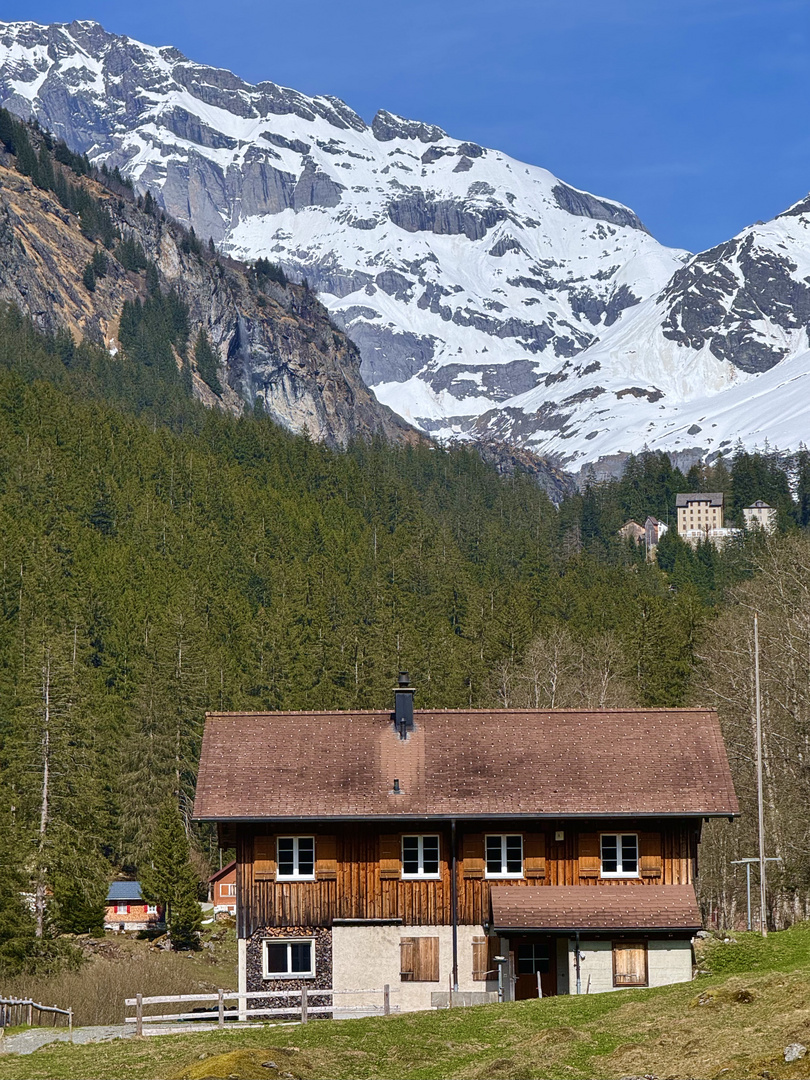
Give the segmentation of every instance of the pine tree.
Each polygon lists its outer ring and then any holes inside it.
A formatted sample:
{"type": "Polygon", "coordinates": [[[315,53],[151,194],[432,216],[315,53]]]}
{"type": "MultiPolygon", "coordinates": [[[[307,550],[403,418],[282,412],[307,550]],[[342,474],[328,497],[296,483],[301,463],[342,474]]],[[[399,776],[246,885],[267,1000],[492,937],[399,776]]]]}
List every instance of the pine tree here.
{"type": "Polygon", "coordinates": [[[190,948],[195,946],[201,925],[201,912],[197,898],[198,886],[197,876],[190,862],[190,847],[183,822],[174,799],[167,799],[156,820],[146,862],[141,872],[141,882],[144,898],[163,906],[169,936],[174,948],[190,948]]]}
{"type": "Polygon", "coordinates": [[[211,345],[205,329],[201,329],[198,336],[194,351],[195,363],[200,376],[215,394],[221,395],[223,390],[218,374],[217,357],[211,345]]]}

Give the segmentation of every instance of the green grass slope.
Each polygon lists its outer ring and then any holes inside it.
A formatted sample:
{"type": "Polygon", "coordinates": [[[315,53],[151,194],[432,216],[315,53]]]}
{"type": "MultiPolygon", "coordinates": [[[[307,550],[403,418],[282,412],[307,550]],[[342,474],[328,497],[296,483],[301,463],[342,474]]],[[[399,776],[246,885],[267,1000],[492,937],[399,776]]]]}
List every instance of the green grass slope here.
{"type": "Polygon", "coordinates": [[[616,1080],[621,1077],[778,1079],[810,1077],[810,1055],[788,1066],[782,1051],[791,1041],[810,1045],[810,925],[806,924],[762,940],[742,934],[736,942],[709,941],[699,962],[705,973],[689,984],[653,989],[379,1018],[183,1036],[154,1037],[92,1046],[45,1048],[26,1058],[0,1058],[0,1080],[35,1078],[149,1080],[280,1077],[313,1080],[396,1077],[405,1080],[531,1080],[537,1078],[616,1080]]]}

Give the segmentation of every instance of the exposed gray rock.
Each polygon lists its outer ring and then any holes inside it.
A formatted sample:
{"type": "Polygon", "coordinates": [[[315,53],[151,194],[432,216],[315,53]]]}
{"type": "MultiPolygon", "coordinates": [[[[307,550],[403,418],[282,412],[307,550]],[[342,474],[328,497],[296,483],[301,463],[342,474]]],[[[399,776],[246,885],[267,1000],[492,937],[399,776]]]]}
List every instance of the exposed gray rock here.
{"type": "Polygon", "coordinates": [[[386,270],[377,275],[375,280],[378,287],[388,294],[393,296],[397,299],[407,301],[414,286],[414,282],[398,272],[391,270],[386,270]]]}
{"type": "Polygon", "coordinates": [[[648,232],[635,213],[628,208],[599,199],[587,193],[579,191],[559,182],[553,189],[553,193],[559,206],[571,214],[610,222],[618,225],[627,226],[648,232]]]}
{"type": "Polygon", "coordinates": [[[299,268],[302,275],[306,277],[311,287],[315,288],[318,292],[328,293],[341,298],[361,290],[375,281],[372,275],[359,271],[351,271],[342,269],[333,257],[321,261],[307,264],[299,268]]]}
{"type": "Polygon", "coordinates": [[[435,146],[431,146],[425,151],[421,157],[421,162],[425,165],[433,163],[445,156],[453,156],[454,152],[452,149],[435,146]]]}
{"type": "Polygon", "coordinates": [[[513,237],[509,236],[504,236],[495,243],[489,250],[489,254],[495,257],[501,257],[511,250],[525,255],[527,254],[520,242],[513,237]]]}
{"type": "Polygon", "coordinates": [[[795,1042],[788,1045],[784,1051],[784,1059],[786,1063],[791,1063],[803,1059],[807,1054],[807,1048],[801,1043],[795,1042]]]}
{"type": "Polygon", "coordinates": [[[536,364],[528,360],[521,360],[498,365],[446,364],[425,376],[425,381],[437,392],[444,390],[459,398],[482,394],[494,401],[502,401],[534,388],[538,381],[536,364]]]}
{"type": "MultiPolygon", "coordinates": [[[[375,385],[386,382],[404,382],[421,371],[433,360],[436,343],[434,338],[398,330],[391,326],[380,326],[358,321],[349,328],[352,341],[358,346],[362,359],[360,371],[366,383],[375,385]]],[[[340,313],[333,313],[333,321],[341,325],[340,313]]]]}
{"type": "Polygon", "coordinates": [[[261,137],[268,142],[279,147],[291,150],[302,155],[308,155],[311,149],[311,144],[297,139],[291,139],[270,130],[261,133],[261,137]]]}
{"type": "Polygon", "coordinates": [[[458,147],[457,151],[459,155],[463,155],[469,158],[479,158],[485,155],[485,150],[477,144],[469,142],[462,142],[458,147]]]}
{"type": "Polygon", "coordinates": [[[178,105],[161,113],[161,121],[173,133],[186,140],[208,148],[217,149],[227,148],[234,149],[238,144],[236,140],[203,123],[200,119],[178,105]]]}
{"type": "Polygon", "coordinates": [[[446,133],[439,127],[421,122],[406,119],[390,113],[385,110],[379,110],[372,121],[372,131],[377,141],[390,141],[394,139],[415,139],[424,143],[438,142],[447,137],[446,133]]]}
{"type": "Polygon", "coordinates": [[[393,201],[388,205],[388,216],[395,225],[409,232],[427,231],[438,234],[465,235],[471,240],[479,240],[497,223],[507,218],[507,212],[502,206],[494,205],[486,207],[470,206],[466,203],[453,200],[430,200],[418,189],[407,196],[393,201]]]}
{"type": "Polygon", "coordinates": [[[454,173],[457,173],[469,171],[473,166],[473,161],[465,156],[460,158],[453,170],[454,173]]]}
{"type": "Polygon", "coordinates": [[[317,168],[317,166],[311,159],[306,162],[305,167],[296,184],[293,194],[292,204],[295,211],[310,206],[332,207],[337,205],[340,201],[342,192],[345,188],[317,168]]]}
{"type": "Polygon", "coordinates": [[[761,320],[766,319],[788,331],[810,326],[810,285],[793,277],[797,267],[789,258],[757,247],[755,233],[749,232],[741,238],[736,238],[699,255],[675,273],[662,295],[667,304],[667,313],[662,329],[666,337],[697,350],[707,344],[713,354],[750,373],[767,371],[786,356],[787,348],[762,339],[761,320]]]}

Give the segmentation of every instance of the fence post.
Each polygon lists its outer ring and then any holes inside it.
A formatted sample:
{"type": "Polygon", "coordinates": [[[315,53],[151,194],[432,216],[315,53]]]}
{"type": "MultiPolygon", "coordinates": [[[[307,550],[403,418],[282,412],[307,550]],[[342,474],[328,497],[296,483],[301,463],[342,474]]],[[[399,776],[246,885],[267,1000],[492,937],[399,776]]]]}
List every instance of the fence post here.
{"type": "Polygon", "coordinates": [[[142,994],[137,992],[136,999],[136,1035],[141,1036],[143,1033],[143,1009],[142,994]]]}
{"type": "Polygon", "coordinates": [[[383,988],[383,1012],[385,1016],[390,1014],[390,984],[385,984],[383,988]]]}
{"type": "Polygon", "coordinates": [[[308,1022],[307,995],[307,991],[305,987],[301,991],[301,1023],[304,1024],[308,1022]]]}
{"type": "Polygon", "coordinates": [[[29,1000],[27,1008],[27,1022],[28,1026],[33,1026],[33,1001],[29,1000]]]}
{"type": "Polygon", "coordinates": [[[224,993],[221,987],[218,991],[218,1028],[224,1028],[224,993]]]}
{"type": "Polygon", "coordinates": [[[72,1007],[69,1007],[68,1014],[69,1040],[72,1044],[73,1040],[73,1012],[72,1007]]]}

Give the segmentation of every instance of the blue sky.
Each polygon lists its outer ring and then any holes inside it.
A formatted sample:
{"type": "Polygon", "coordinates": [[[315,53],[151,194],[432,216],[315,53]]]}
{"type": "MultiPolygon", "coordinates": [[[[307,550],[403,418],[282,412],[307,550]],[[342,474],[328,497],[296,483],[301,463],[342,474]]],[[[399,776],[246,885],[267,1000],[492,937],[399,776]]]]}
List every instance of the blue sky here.
{"type": "Polygon", "coordinates": [[[310,93],[337,94],[369,121],[378,108],[439,124],[455,137],[473,140],[547,168],[571,184],[628,203],[661,242],[698,251],[726,239],[748,224],[774,215],[810,191],[810,126],[807,121],[810,62],[810,0],[496,0],[402,0],[398,3],[364,0],[285,2],[274,0],[138,0],[6,0],[0,11],[3,20],[69,21],[75,18],[94,18],[111,30],[154,44],[174,44],[193,59],[228,68],[252,82],[267,79],[310,93]]]}

